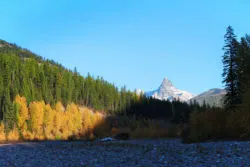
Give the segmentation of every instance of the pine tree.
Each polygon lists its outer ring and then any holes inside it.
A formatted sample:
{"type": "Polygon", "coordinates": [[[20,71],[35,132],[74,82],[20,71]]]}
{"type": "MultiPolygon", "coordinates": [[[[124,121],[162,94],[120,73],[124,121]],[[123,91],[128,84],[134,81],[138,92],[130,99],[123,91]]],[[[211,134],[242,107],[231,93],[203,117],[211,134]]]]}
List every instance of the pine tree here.
{"type": "Polygon", "coordinates": [[[225,39],[225,45],[223,48],[224,52],[225,50],[223,57],[223,73],[222,75],[224,79],[223,80],[224,85],[225,83],[225,88],[227,92],[226,97],[224,102],[227,109],[228,108],[235,108],[238,103],[239,105],[239,92],[238,87],[237,68],[238,68],[237,63],[238,41],[237,43],[236,36],[234,35],[234,31],[232,27],[230,25],[227,29],[227,31],[224,37],[225,39]]]}
{"type": "Polygon", "coordinates": [[[241,43],[239,51],[239,73],[238,71],[240,78],[239,76],[240,80],[241,91],[242,105],[243,109],[249,110],[250,108],[250,40],[249,36],[245,36],[247,37],[241,39],[241,43]]]}
{"type": "Polygon", "coordinates": [[[17,115],[16,112],[17,112],[16,108],[10,100],[10,98],[8,90],[7,89],[3,97],[2,102],[2,108],[1,108],[3,112],[3,116],[5,131],[7,135],[14,127],[17,119],[16,116],[17,115]]]}
{"type": "Polygon", "coordinates": [[[241,40],[239,48],[237,61],[238,65],[237,75],[239,80],[239,86],[240,98],[240,102],[241,104],[243,99],[244,94],[247,90],[249,85],[248,83],[248,79],[247,75],[248,71],[247,66],[247,59],[250,50],[246,40],[246,38],[241,38],[241,40]]]}

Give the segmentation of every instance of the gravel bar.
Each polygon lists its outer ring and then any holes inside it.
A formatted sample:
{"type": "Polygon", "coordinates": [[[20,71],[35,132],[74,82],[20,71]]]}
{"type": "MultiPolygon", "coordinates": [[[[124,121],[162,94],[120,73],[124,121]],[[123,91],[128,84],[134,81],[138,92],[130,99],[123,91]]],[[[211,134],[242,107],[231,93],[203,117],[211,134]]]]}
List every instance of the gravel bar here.
{"type": "Polygon", "coordinates": [[[32,142],[0,145],[0,167],[48,167],[76,167],[80,166],[91,167],[134,167],[138,166],[149,167],[153,166],[158,167],[186,167],[184,166],[197,167],[250,167],[250,142],[248,141],[241,142],[233,141],[214,142],[190,144],[182,144],[179,139],[161,139],[159,140],[130,140],[126,141],[104,142],[106,143],[81,141],[71,142],[54,141],[44,142],[32,142]]]}

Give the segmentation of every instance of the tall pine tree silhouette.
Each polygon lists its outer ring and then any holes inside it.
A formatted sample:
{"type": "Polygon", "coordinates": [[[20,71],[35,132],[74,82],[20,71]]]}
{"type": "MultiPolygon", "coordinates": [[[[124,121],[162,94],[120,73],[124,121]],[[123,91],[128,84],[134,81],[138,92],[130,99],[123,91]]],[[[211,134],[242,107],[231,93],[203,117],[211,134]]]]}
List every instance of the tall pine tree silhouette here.
{"type": "Polygon", "coordinates": [[[246,38],[241,38],[241,41],[239,49],[238,59],[239,65],[238,72],[240,87],[241,100],[243,109],[249,110],[250,106],[250,40],[249,36],[244,37],[246,38]]]}
{"type": "Polygon", "coordinates": [[[238,66],[237,62],[238,46],[239,45],[236,39],[233,28],[230,26],[229,26],[226,31],[226,33],[224,37],[225,39],[225,45],[223,48],[224,52],[223,59],[223,75],[222,73],[223,79],[223,83],[225,84],[225,88],[227,92],[224,103],[226,108],[234,109],[239,103],[239,92],[238,88],[239,82],[237,74],[237,70],[238,66]]]}

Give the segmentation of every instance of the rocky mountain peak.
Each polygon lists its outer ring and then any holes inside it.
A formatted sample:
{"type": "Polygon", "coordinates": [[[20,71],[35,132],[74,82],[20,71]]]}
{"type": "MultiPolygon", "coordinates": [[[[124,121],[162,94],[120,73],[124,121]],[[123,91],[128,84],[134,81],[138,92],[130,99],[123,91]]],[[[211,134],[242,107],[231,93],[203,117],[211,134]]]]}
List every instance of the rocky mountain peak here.
{"type": "Polygon", "coordinates": [[[149,92],[147,92],[144,94],[148,97],[152,97],[161,100],[170,100],[170,101],[174,100],[187,101],[192,98],[193,98],[193,95],[190,93],[189,92],[180,90],[175,87],[172,82],[168,78],[164,78],[160,86],[157,90],[149,92]]]}
{"type": "Polygon", "coordinates": [[[172,87],[173,85],[171,81],[167,78],[164,78],[162,83],[161,86],[162,87],[172,87]]]}

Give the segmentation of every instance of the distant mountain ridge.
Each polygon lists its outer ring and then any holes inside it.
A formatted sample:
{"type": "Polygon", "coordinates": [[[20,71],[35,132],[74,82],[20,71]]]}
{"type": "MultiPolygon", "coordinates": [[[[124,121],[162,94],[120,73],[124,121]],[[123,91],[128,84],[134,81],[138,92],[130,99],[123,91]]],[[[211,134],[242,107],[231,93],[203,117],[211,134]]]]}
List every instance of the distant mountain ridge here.
{"type": "Polygon", "coordinates": [[[164,78],[164,79],[160,86],[157,90],[148,92],[145,92],[146,97],[150,97],[161,100],[168,100],[170,101],[175,100],[179,100],[183,102],[185,102],[189,100],[194,97],[194,95],[186,91],[180,90],[176,88],[173,84],[168,78],[164,78]]]}
{"type": "Polygon", "coordinates": [[[196,102],[200,105],[203,105],[204,102],[209,105],[212,106],[219,107],[223,106],[223,99],[226,93],[226,90],[217,88],[214,88],[204,92],[196,96],[186,91],[180,90],[176,88],[173,84],[168,78],[164,78],[164,79],[160,86],[157,90],[146,92],[140,89],[137,89],[136,92],[138,94],[143,94],[147,97],[150,98],[150,97],[161,100],[170,100],[168,101],[178,100],[178,99],[183,102],[187,102],[190,103],[195,101],[196,102]]]}
{"type": "Polygon", "coordinates": [[[197,96],[193,97],[195,98],[190,99],[190,103],[192,101],[194,102],[195,101],[201,105],[203,105],[204,102],[209,105],[212,106],[220,107],[223,106],[223,99],[226,93],[226,90],[224,89],[215,88],[211,89],[202,93],[197,96]]]}

